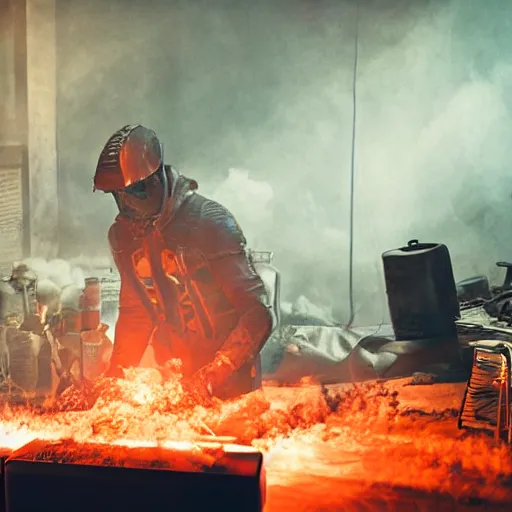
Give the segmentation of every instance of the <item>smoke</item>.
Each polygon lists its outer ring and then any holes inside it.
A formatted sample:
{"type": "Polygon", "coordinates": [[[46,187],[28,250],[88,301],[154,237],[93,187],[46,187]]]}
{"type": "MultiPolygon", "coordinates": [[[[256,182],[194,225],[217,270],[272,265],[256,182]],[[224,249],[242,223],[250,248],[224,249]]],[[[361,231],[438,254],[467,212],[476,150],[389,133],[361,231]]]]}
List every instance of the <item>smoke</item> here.
{"type": "MultiPolygon", "coordinates": [[[[283,300],[294,302],[301,295],[332,312],[339,322],[348,317],[349,176],[355,7],[353,2],[315,0],[239,2],[231,1],[165,1],[99,3],[70,0],[60,3],[58,25],[59,62],[58,121],[62,197],[61,212],[62,256],[107,256],[106,232],[116,212],[111,197],[91,193],[92,174],[100,149],[113,131],[127,123],[140,122],[155,129],[165,144],[167,160],[185,174],[198,179],[201,192],[222,202],[236,215],[252,248],[273,251],[283,279],[283,300]]],[[[508,38],[512,6],[501,2],[361,0],[356,147],[355,266],[356,324],[379,323],[388,316],[380,256],[383,251],[403,245],[411,238],[444,243],[450,248],[456,279],[486,273],[495,281],[503,278],[493,264],[512,252],[510,220],[512,186],[507,172],[510,159],[512,61],[508,38]]]]}
{"type": "Polygon", "coordinates": [[[109,258],[93,258],[87,259],[82,256],[70,261],[59,259],[45,260],[41,258],[28,258],[22,261],[37,276],[40,293],[54,292],[56,286],[63,307],[78,308],[80,296],[85,285],[85,278],[90,277],[107,277],[102,283],[102,297],[101,322],[108,327],[106,334],[110,339],[114,340],[115,328],[119,312],[118,306],[119,283],[116,275],[111,273],[106,266],[109,262],[109,258]]]}
{"type": "Polygon", "coordinates": [[[59,259],[47,260],[36,258],[30,258],[23,261],[37,276],[38,280],[48,280],[61,289],[70,286],[80,289],[84,287],[85,277],[83,270],[79,267],[74,265],[67,261],[59,259]]]}
{"type": "MultiPolygon", "coordinates": [[[[258,247],[260,238],[265,245],[271,231],[274,218],[274,192],[270,183],[257,181],[250,178],[250,172],[246,170],[229,169],[227,179],[215,187],[210,196],[217,201],[224,205],[233,212],[238,212],[237,219],[243,228],[245,236],[250,240],[253,247],[258,247]]],[[[258,249],[265,249],[261,245],[258,249]]]]}

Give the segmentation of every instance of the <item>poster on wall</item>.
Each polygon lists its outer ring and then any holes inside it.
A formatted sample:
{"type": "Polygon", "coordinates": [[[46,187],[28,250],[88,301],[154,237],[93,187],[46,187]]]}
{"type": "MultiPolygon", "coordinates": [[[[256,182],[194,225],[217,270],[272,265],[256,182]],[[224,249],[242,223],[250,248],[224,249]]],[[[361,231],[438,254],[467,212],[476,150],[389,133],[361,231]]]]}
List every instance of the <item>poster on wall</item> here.
{"type": "Polygon", "coordinates": [[[22,190],[21,169],[0,169],[0,190],[2,190],[2,200],[0,203],[0,275],[3,275],[10,270],[14,261],[22,259],[22,231],[23,221],[22,190]]]}

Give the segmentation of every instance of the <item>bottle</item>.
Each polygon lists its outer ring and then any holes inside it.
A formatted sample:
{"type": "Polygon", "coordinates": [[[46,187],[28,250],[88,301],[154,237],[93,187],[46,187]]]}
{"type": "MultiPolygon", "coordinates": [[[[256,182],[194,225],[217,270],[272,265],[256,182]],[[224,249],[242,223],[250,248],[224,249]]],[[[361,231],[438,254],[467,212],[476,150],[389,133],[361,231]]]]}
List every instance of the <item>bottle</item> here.
{"type": "Polygon", "coordinates": [[[103,341],[102,331],[100,331],[101,323],[101,289],[100,280],[95,277],[85,278],[85,286],[80,298],[81,320],[80,347],[81,357],[81,376],[90,379],[96,378],[100,355],[100,351],[103,341]]]}

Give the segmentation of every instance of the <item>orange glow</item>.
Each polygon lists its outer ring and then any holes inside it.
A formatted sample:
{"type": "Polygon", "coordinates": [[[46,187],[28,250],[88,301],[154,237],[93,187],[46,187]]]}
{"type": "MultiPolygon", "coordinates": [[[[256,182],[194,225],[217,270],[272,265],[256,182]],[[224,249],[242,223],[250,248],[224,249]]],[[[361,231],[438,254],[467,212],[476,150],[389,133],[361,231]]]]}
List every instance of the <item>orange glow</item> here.
{"type": "MultiPolygon", "coordinates": [[[[328,497],[325,479],[337,481],[341,489],[345,480],[407,486],[421,490],[446,492],[453,496],[475,495],[503,499],[512,499],[511,491],[501,484],[512,477],[512,460],[507,446],[484,436],[470,436],[456,428],[457,409],[463,387],[453,394],[454,385],[412,386],[396,392],[394,388],[376,384],[342,387],[328,391],[312,384],[291,388],[268,387],[230,402],[216,402],[207,407],[193,404],[183,392],[178,372],[171,372],[163,382],[160,372],[150,369],[127,370],[125,380],[100,380],[92,388],[82,392],[70,388],[57,403],[48,403],[41,411],[31,407],[15,408],[5,404],[0,415],[0,447],[16,449],[36,438],[47,440],[69,439],[74,441],[132,447],[162,446],[185,450],[200,447],[206,435],[233,436],[223,448],[228,450],[232,443],[251,445],[265,453],[270,511],[278,499],[276,494],[295,487],[297,496],[314,494],[315,501],[329,506],[329,500],[339,499],[339,491],[328,497]],[[400,402],[402,395],[416,401],[418,392],[426,397],[425,403],[445,403],[444,411],[427,413],[400,402]],[[304,484],[306,478],[315,478],[318,488],[306,490],[304,484]],[[443,393],[451,398],[443,399],[443,393]]],[[[298,497],[288,496],[295,510],[308,510],[298,497]]],[[[285,510],[281,504],[272,510],[285,510]]]]}
{"type": "Polygon", "coordinates": [[[500,376],[499,378],[501,382],[505,382],[507,377],[507,365],[506,360],[504,356],[501,356],[501,363],[500,376]]]}

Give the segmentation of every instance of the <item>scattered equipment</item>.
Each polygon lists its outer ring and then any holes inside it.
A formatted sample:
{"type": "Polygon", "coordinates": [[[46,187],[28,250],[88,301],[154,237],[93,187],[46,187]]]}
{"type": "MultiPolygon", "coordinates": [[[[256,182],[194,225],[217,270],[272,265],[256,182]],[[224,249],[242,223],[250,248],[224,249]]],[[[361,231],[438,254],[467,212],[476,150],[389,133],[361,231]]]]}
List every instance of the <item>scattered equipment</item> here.
{"type": "Polygon", "coordinates": [[[460,429],[472,429],[492,432],[497,439],[505,439],[509,444],[512,440],[511,410],[510,406],[511,390],[512,343],[499,340],[484,340],[471,343],[474,350],[473,363],[470,375],[463,398],[458,424],[460,429]]]}

